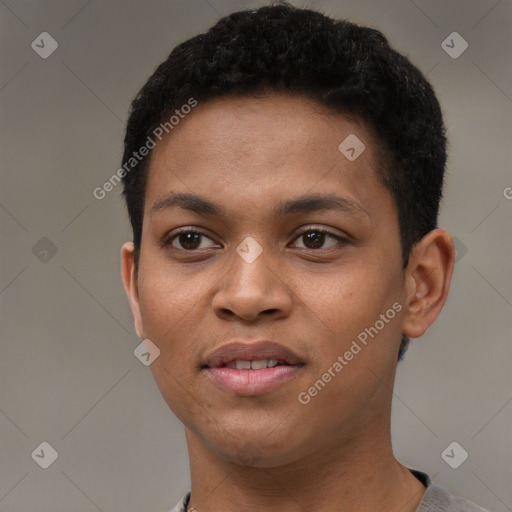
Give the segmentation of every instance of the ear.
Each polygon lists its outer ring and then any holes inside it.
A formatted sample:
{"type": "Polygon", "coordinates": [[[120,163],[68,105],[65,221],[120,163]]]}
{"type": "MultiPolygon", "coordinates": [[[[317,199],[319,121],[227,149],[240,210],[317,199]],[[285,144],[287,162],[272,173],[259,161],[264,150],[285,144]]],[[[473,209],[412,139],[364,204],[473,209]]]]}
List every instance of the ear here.
{"type": "Polygon", "coordinates": [[[405,335],[412,338],[417,338],[424,334],[436,319],[444,305],[448,295],[455,262],[455,249],[452,237],[445,229],[437,228],[426,234],[413,248],[406,271],[406,284],[405,313],[402,328],[405,335]]]}
{"type": "Polygon", "coordinates": [[[121,249],[121,274],[122,280],[130,305],[134,321],[135,329],[140,339],[144,339],[142,318],[139,300],[138,283],[138,278],[134,260],[134,246],[133,242],[125,242],[121,249]]]}

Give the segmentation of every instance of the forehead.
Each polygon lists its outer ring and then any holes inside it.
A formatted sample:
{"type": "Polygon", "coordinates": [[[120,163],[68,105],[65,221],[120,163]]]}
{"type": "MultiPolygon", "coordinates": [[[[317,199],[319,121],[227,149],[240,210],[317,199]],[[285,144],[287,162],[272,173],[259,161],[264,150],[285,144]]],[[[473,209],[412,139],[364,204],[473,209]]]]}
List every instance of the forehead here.
{"type": "Polygon", "coordinates": [[[288,194],[294,196],[301,192],[330,193],[339,189],[347,199],[367,203],[375,203],[375,193],[386,196],[387,192],[377,178],[378,161],[374,136],[370,128],[360,119],[336,113],[308,98],[275,93],[259,97],[218,98],[196,106],[191,113],[182,118],[152,151],[146,188],[145,215],[169,191],[201,193],[226,204],[237,202],[254,205],[262,201],[278,201],[288,194]]]}

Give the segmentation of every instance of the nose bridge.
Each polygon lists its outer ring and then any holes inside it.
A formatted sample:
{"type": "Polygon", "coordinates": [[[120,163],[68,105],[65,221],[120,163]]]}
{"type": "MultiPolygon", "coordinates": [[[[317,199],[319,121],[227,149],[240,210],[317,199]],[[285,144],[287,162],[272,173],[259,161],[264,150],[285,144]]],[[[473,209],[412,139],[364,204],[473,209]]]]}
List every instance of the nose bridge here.
{"type": "Polygon", "coordinates": [[[269,280],[273,274],[269,268],[272,263],[270,260],[270,251],[268,247],[264,248],[255,238],[248,236],[236,247],[236,252],[232,255],[231,268],[228,276],[229,286],[234,285],[234,289],[243,296],[246,289],[247,294],[262,293],[268,294],[270,285],[269,280]]]}
{"type": "Polygon", "coordinates": [[[237,247],[231,256],[229,263],[230,267],[225,275],[221,280],[219,288],[215,296],[213,305],[217,314],[229,312],[243,318],[254,318],[263,312],[274,312],[279,311],[283,312],[289,309],[291,302],[287,288],[282,281],[276,274],[273,263],[271,259],[273,251],[269,248],[265,248],[254,237],[246,237],[237,247]]]}

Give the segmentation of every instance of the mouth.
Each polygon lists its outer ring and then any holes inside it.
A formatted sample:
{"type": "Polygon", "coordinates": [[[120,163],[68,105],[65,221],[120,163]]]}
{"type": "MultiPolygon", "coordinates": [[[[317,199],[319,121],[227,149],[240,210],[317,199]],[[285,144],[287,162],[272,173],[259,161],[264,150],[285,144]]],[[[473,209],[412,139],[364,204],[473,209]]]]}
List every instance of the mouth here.
{"type": "Polygon", "coordinates": [[[218,388],[231,394],[246,396],[257,395],[269,392],[293,378],[295,378],[304,365],[303,361],[288,348],[269,341],[246,342],[236,341],[224,345],[213,351],[206,359],[202,368],[218,388]]]}
{"type": "Polygon", "coordinates": [[[283,366],[285,365],[290,366],[290,364],[283,360],[271,359],[262,359],[260,360],[234,360],[229,362],[221,367],[231,368],[235,368],[239,370],[259,370],[267,368],[272,368],[278,366],[283,366]]]}

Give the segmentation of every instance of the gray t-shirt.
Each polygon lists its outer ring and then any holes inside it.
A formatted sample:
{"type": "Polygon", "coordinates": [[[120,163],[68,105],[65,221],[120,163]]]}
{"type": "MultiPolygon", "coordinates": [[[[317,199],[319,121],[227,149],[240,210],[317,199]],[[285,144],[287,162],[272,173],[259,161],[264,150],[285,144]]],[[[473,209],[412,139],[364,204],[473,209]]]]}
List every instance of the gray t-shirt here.
{"type": "MultiPolygon", "coordinates": [[[[462,498],[452,496],[444,489],[432,483],[430,477],[425,473],[415,470],[410,469],[414,476],[420,480],[426,487],[425,493],[420,503],[415,512],[490,512],[475,504],[462,498]]],[[[188,492],[173,509],[167,512],[185,512],[190,498],[190,492],[188,492]]]]}
{"type": "Polygon", "coordinates": [[[451,496],[445,489],[434,484],[428,475],[420,471],[408,469],[427,487],[425,493],[415,512],[490,512],[463,498],[451,496]]]}

